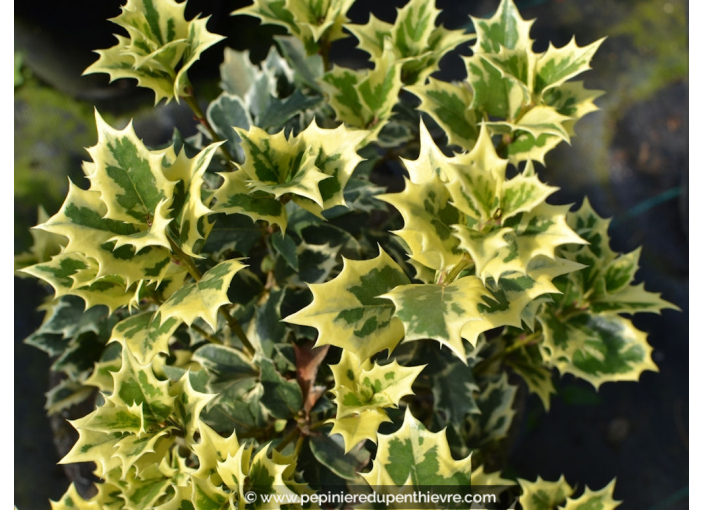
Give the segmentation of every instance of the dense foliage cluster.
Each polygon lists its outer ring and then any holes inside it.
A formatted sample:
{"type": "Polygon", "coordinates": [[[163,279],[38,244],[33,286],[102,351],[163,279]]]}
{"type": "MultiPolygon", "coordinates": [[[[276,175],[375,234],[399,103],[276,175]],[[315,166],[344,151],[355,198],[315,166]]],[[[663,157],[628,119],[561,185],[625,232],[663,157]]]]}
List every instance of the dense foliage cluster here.
{"type": "Polygon", "coordinates": [[[145,146],[131,126],[117,130],[96,114],[98,139],[82,169],[91,187],[71,186],[61,210],[51,217],[41,212],[33,249],[17,258],[21,271],[49,283],[55,294],[43,306],[45,321],[26,341],[55,357],[52,369],[66,376],[48,395],[47,408],[52,415],[87,399],[95,399],[94,411],[72,423],[81,437],[62,463],[94,461],[98,493],[86,500],[72,487],[52,508],[203,509],[246,508],[246,492],[304,494],[329,485],[399,486],[502,485],[506,501],[518,500],[523,509],[613,509],[613,483],[577,497],[569,483],[502,479],[493,456],[510,430],[519,379],[550,408],[553,369],[599,384],[638,379],[643,370],[656,370],[645,336],[623,315],[674,307],[633,282],[640,253],[616,254],[609,247],[608,222],[585,201],[577,211],[547,201],[557,189],[541,182],[533,165],[559,143],[571,139],[576,121],[596,108],[593,101],[599,94],[570,79],[587,70],[600,41],[534,52],[529,28],[511,0],[503,0],[491,19],[473,19],[476,35],[435,26],[439,11],[425,0],[409,0],[392,24],[371,17],[366,25],[352,25],[345,15],[353,0],[261,0],[235,13],[254,16],[287,29],[261,64],[251,63],[248,53],[225,49],[220,95],[202,112],[186,73],[202,52],[223,38],[206,31],[207,19],[184,20],[184,4],[171,0],[129,0],[114,22],[127,32],[86,71],[131,78],[154,91],[156,101],[185,100],[200,121],[200,134],[159,149],[145,146]],[[353,34],[372,62],[370,69],[356,70],[330,65],[330,43],[353,34]],[[432,77],[443,55],[472,40],[465,82],[448,83],[432,77]],[[403,191],[391,194],[372,182],[376,166],[399,157],[408,175],[403,191]]]}

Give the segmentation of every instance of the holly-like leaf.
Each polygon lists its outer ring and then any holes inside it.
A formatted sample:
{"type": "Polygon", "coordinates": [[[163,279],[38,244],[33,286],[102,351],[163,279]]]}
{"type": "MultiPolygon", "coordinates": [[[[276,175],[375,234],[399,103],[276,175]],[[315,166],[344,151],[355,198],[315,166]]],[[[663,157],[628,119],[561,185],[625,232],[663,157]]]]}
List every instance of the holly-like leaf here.
{"type": "MultiPolygon", "coordinates": [[[[385,365],[373,364],[368,360],[361,364],[358,357],[344,349],[339,364],[330,366],[334,376],[335,385],[331,391],[335,396],[337,407],[336,419],[342,418],[352,415],[359,415],[368,410],[373,410],[378,408],[397,407],[404,396],[414,394],[411,388],[414,381],[426,365],[411,367],[400,366],[395,360],[391,363],[385,365]]],[[[355,445],[345,444],[350,448],[355,445]]]]}
{"type": "Polygon", "coordinates": [[[522,492],[519,501],[524,510],[551,510],[564,503],[567,498],[573,494],[574,490],[566,481],[563,474],[558,481],[552,482],[544,480],[539,476],[535,482],[531,482],[523,479],[518,479],[522,492]]]}
{"type": "Polygon", "coordinates": [[[545,366],[544,362],[537,347],[527,347],[517,351],[508,362],[509,366],[525,381],[530,392],[538,395],[546,411],[550,410],[550,396],[557,393],[552,380],[552,370],[545,366]]]}
{"type": "Polygon", "coordinates": [[[607,510],[613,510],[622,503],[613,499],[613,493],[615,485],[615,478],[602,489],[597,491],[593,491],[586,487],[584,492],[580,497],[575,499],[569,498],[564,506],[560,507],[560,510],[588,510],[592,509],[607,510]]]}
{"type": "Polygon", "coordinates": [[[155,94],[155,105],[164,97],[168,103],[171,99],[179,100],[179,96],[185,94],[188,84],[187,71],[206,49],[225,38],[208,32],[206,26],[208,18],[186,21],[184,15],[185,3],[179,3],[173,0],[129,0],[122,8],[121,14],[111,20],[128,32],[129,37],[115,35],[119,43],[108,49],[95,51],[101,57],[85,70],[84,74],[99,73],[108,73],[112,81],[119,78],[136,78],[139,86],[151,88],[155,94]]]}
{"type": "Polygon", "coordinates": [[[288,216],[284,205],[267,192],[252,192],[248,184],[248,175],[242,170],[221,174],[225,181],[221,187],[217,190],[214,197],[216,204],[212,209],[216,212],[223,212],[229,214],[243,214],[255,221],[262,220],[274,225],[280,225],[282,232],[286,230],[288,216]]]}
{"type": "Polygon", "coordinates": [[[560,86],[567,80],[590,69],[589,62],[603,41],[603,38],[584,47],[578,47],[574,37],[569,43],[559,49],[550,45],[547,51],[539,57],[536,64],[535,93],[543,94],[552,88],[560,86]]]}
{"type": "Polygon", "coordinates": [[[386,412],[379,408],[364,411],[357,415],[352,415],[342,418],[335,418],[329,435],[338,434],[342,436],[345,447],[345,454],[353,448],[361,442],[368,439],[376,443],[379,426],[383,423],[391,421],[386,412]]]}
{"type": "Polygon", "coordinates": [[[168,353],[168,343],[175,330],[180,324],[180,319],[172,317],[162,322],[160,312],[144,312],[127,318],[117,324],[113,330],[111,340],[119,342],[134,355],[139,362],[143,364],[149,363],[159,353],[168,353]]]}
{"type": "Polygon", "coordinates": [[[373,70],[356,71],[335,66],[323,76],[321,83],[322,88],[329,96],[329,104],[334,109],[337,119],[348,126],[372,131],[367,141],[373,141],[391,115],[393,107],[396,103],[402,86],[401,75],[402,63],[395,56],[394,51],[389,40],[385,38],[383,54],[374,61],[375,66],[373,70]]]}
{"type": "Polygon", "coordinates": [[[323,435],[311,437],[309,445],[310,445],[311,452],[317,461],[342,479],[356,482],[360,481],[358,470],[368,461],[369,455],[368,451],[361,448],[354,451],[344,448],[333,438],[323,435]]]}
{"type": "Polygon", "coordinates": [[[429,432],[419,421],[415,419],[407,407],[403,424],[399,430],[389,435],[380,434],[377,452],[371,471],[361,476],[373,487],[384,486],[402,486],[408,484],[414,487],[444,485],[469,486],[472,472],[471,455],[461,460],[453,459],[444,431],[436,433],[429,432]]]}
{"type": "Polygon", "coordinates": [[[204,273],[200,280],[186,285],[174,293],[159,309],[163,321],[175,317],[190,326],[196,318],[201,318],[215,331],[217,327],[217,314],[220,306],[230,304],[226,294],[234,275],[245,266],[235,259],[224,261],[204,273]]]}
{"type": "Polygon", "coordinates": [[[473,98],[471,90],[462,84],[448,83],[430,77],[428,83],[405,87],[420,99],[421,103],[418,109],[427,113],[442,127],[447,136],[448,144],[456,145],[465,150],[469,150],[473,147],[479,132],[475,111],[470,108],[473,98]]]}
{"type": "Polygon", "coordinates": [[[617,315],[594,315],[587,313],[582,313],[563,320],[551,314],[544,314],[538,317],[543,328],[544,339],[543,346],[545,359],[563,373],[571,373],[592,383],[597,389],[603,382],[637,380],[642,372],[647,370],[658,371],[657,367],[651,358],[652,349],[646,341],[647,335],[635,328],[630,321],[617,315]]]}
{"type": "Polygon", "coordinates": [[[366,261],[353,261],[344,259],[344,265],[340,274],[330,282],[310,285],[310,289],[313,294],[313,302],[301,310],[285,318],[286,322],[299,325],[315,327],[319,333],[316,346],[331,344],[349,350],[361,360],[366,360],[377,352],[387,349],[392,350],[403,336],[402,322],[393,316],[394,307],[391,301],[378,297],[397,286],[410,283],[400,267],[381,249],[379,256],[374,259],[366,261]]]}
{"type": "Polygon", "coordinates": [[[318,52],[321,39],[328,43],[345,37],[342,31],[342,25],[348,21],[345,14],[352,4],[353,0],[330,0],[323,2],[310,2],[306,1],[292,2],[281,0],[270,1],[256,0],[253,4],[237,10],[232,14],[253,16],[260,19],[262,23],[279,25],[284,27],[292,34],[302,41],[309,56],[318,52]]]}
{"type": "Polygon", "coordinates": [[[315,55],[307,56],[305,49],[302,43],[298,38],[291,36],[274,36],[283,55],[290,66],[294,71],[294,80],[299,82],[312,89],[319,91],[320,87],[317,81],[322,75],[324,71],[323,61],[321,55],[315,55]]]}
{"type": "Polygon", "coordinates": [[[98,502],[93,499],[85,500],[79,494],[74,483],[71,483],[65,494],[57,501],[50,501],[51,507],[52,510],[66,510],[70,509],[83,510],[100,510],[101,507],[98,502]]]}
{"type": "Polygon", "coordinates": [[[517,388],[508,382],[507,373],[503,372],[499,377],[489,381],[481,386],[476,398],[477,405],[481,413],[469,415],[469,435],[471,442],[480,445],[499,440],[506,436],[511,425],[515,412],[512,408],[517,388]]]}
{"type": "Polygon", "coordinates": [[[233,431],[230,437],[225,438],[220,435],[205,423],[202,420],[198,426],[200,434],[200,442],[192,445],[193,450],[198,458],[199,464],[198,470],[193,473],[193,478],[208,479],[210,475],[216,472],[218,463],[224,461],[229,457],[235,455],[239,449],[240,445],[237,439],[236,431],[233,431]]]}
{"type": "Polygon", "coordinates": [[[260,368],[260,381],[263,387],[264,391],[261,402],[272,416],[278,419],[288,419],[294,416],[303,406],[303,396],[300,387],[296,380],[287,380],[277,371],[272,361],[267,359],[261,359],[258,364],[260,368]]]}
{"type": "Polygon", "coordinates": [[[381,195],[377,198],[395,206],[400,212],[404,220],[404,228],[393,232],[403,239],[410,250],[409,258],[429,268],[442,271],[458,263],[462,257],[458,239],[453,234],[451,226],[460,222],[460,212],[448,202],[451,196],[445,185],[437,175],[420,184],[406,180],[404,192],[381,195]]]}
{"type": "Polygon", "coordinates": [[[462,360],[466,359],[464,346],[462,340],[461,331],[468,322],[482,320],[477,305],[483,302],[483,297],[489,295],[481,281],[473,276],[466,276],[447,285],[424,284],[401,285],[381,296],[391,300],[396,307],[395,314],[403,323],[405,331],[404,342],[427,339],[437,340],[441,345],[446,346],[462,360]]]}
{"type": "Polygon", "coordinates": [[[182,427],[187,445],[192,448],[195,443],[194,434],[197,432],[201,433],[202,438],[202,430],[200,419],[200,415],[205,406],[217,396],[216,394],[203,393],[194,389],[191,381],[192,377],[192,372],[186,371],[179,381],[169,387],[170,394],[175,398],[174,403],[174,411],[171,417],[182,427]]]}
{"type": "Polygon", "coordinates": [[[45,408],[50,416],[81,402],[90,397],[93,393],[93,388],[84,385],[78,382],[69,379],[65,379],[51,389],[46,395],[46,401],[45,408]]]}
{"type": "MultiPolygon", "coordinates": [[[[26,276],[21,272],[16,271],[32,265],[49,261],[54,256],[59,254],[66,242],[66,238],[35,228],[29,229],[33,240],[32,245],[28,251],[15,255],[14,259],[15,275],[21,277],[26,276]]],[[[37,222],[39,224],[45,223],[49,218],[43,206],[38,205],[37,222]]]]}
{"type": "Polygon", "coordinates": [[[402,76],[403,82],[408,85],[422,84],[429,75],[438,70],[438,63],[445,54],[461,44],[474,39],[474,34],[465,34],[461,31],[451,31],[435,25],[440,10],[429,4],[418,0],[412,0],[398,10],[394,25],[379,20],[370,14],[367,25],[345,25],[359,41],[358,48],[370,54],[373,60],[379,58],[384,51],[385,39],[389,40],[397,59],[403,61],[402,76]]]}

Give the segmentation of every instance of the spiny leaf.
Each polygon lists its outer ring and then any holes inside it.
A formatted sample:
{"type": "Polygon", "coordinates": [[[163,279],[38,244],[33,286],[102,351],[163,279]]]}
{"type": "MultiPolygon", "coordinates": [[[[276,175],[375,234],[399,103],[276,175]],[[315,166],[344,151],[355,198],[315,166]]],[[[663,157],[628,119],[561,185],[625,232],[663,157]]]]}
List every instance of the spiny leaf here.
{"type": "Polygon", "coordinates": [[[335,380],[335,385],[331,391],[336,397],[337,410],[336,419],[342,418],[378,408],[397,407],[402,397],[414,394],[411,388],[413,382],[423,369],[425,365],[416,367],[402,367],[395,360],[391,363],[385,365],[373,364],[368,360],[361,364],[358,357],[344,349],[339,364],[330,366],[335,380]]]}
{"type": "Polygon", "coordinates": [[[574,490],[565,480],[563,474],[558,481],[552,482],[544,480],[539,476],[535,482],[531,482],[523,479],[518,479],[522,492],[519,501],[524,510],[552,510],[564,502],[567,498],[573,494],[574,490]]]}
{"type": "Polygon", "coordinates": [[[357,415],[352,415],[342,418],[336,418],[332,420],[333,426],[329,435],[338,434],[342,436],[345,447],[345,454],[353,448],[361,442],[368,439],[376,443],[377,439],[377,432],[379,427],[382,423],[391,421],[385,411],[381,408],[365,410],[357,415]]]}
{"type": "Polygon", "coordinates": [[[569,498],[564,506],[560,507],[560,510],[589,510],[593,509],[606,510],[613,510],[622,503],[613,499],[613,492],[615,485],[615,478],[602,489],[597,491],[593,491],[586,487],[584,493],[579,498],[575,499],[569,498]]]}
{"type": "Polygon", "coordinates": [[[466,276],[447,285],[423,284],[401,285],[381,296],[392,300],[396,308],[395,315],[403,322],[405,331],[404,342],[426,339],[433,339],[446,346],[464,362],[466,358],[461,335],[461,331],[468,322],[482,320],[477,305],[483,302],[482,298],[489,295],[481,281],[473,276],[466,276]]]}
{"type": "Polygon", "coordinates": [[[321,82],[322,89],[329,95],[329,104],[335,111],[337,119],[352,127],[371,130],[368,141],[373,141],[391,115],[392,109],[396,102],[402,85],[401,76],[401,68],[402,64],[395,56],[389,40],[385,38],[383,54],[375,62],[374,70],[355,71],[334,66],[332,70],[324,75],[321,82]]]}
{"type": "Polygon", "coordinates": [[[414,487],[442,485],[469,485],[471,477],[471,456],[458,461],[453,459],[444,431],[436,433],[429,432],[419,421],[415,419],[407,407],[403,424],[398,431],[390,435],[379,434],[379,440],[377,452],[371,471],[361,476],[373,487],[388,485],[400,486],[408,484],[414,487]]]}
{"type": "Polygon", "coordinates": [[[224,261],[204,273],[200,280],[186,285],[174,293],[159,309],[164,321],[172,317],[176,317],[190,326],[196,318],[201,318],[215,331],[217,327],[217,314],[220,306],[231,303],[227,297],[227,291],[234,275],[245,266],[235,259],[224,261]]]}
{"type": "Polygon", "coordinates": [[[470,415],[469,420],[470,429],[469,436],[473,444],[481,445],[504,438],[507,434],[515,413],[512,407],[517,388],[509,384],[507,375],[504,371],[499,377],[489,381],[481,387],[476,399],[477,405],[481,413],[470,415]]]}
{"type": "Polygon", "coordinates": [[[205,26],[209,18],[186,21],[184,15],[185,3],[179,3],[173,0],[129,0],[122,8],[122,14],[111,20],[128,32],[129,38],[117,35],[118,44],[108,49],[95,51],[101,57],[85,70],[84,74],[99,73],[108,73],[112,81],[119,78],[136,78],[139,86],[151,88],[155,94],[155,105],[163,98],[179,100],[179,96],[185,93],[188,83],[186,72],[199,57],[204,50],[220,41],[224,37],[208,32],[205,26]]]}
{"type": "Polygon", "coordinates": [[[168,353],[168,343],[175,330],[180,324],[180,319],[172,317],[162,322],[160,312],[144,312],[127,318],[117,324],[113,330],[111,341],[117,341],[132,353],[140,363],[145,364],[150,362],[159,353],[168,353]]]}
{"type": "Polygon", "coordinates": [[[313,296],[313,302],[298,312],[285,318],[285,322],[317,328],[319,334],[316,346],[330,344],[347,349],[364,361],[377,352],[387,349],[392,350],[404,334],[401,321],[393,317],[393,303],[379,296],[399,285],[409,283],[406,276],[391,258],[381,249],[379,256],[374,259],[366,261],[353,261],[345,259],[342,271],[334,280],[321,284],[313,284],[309,286],[313,296]]]}
{"type": "MultiPolygon", "coordinates": [[[[442,127],[447,136],[448,144],[455,145],[468,151],[473,147],[478,135],[477,118],[474,110],[470,109],[473,98],[472,92],[464,85],[444,82],[430,77],[427,84],[407,86],[406,90],[410,91],[420,99],[421,103],[418,109],[427,113],[442,127]]],[[[424,140],[421,136],[421,145],[424,140]]]]}
{"type": "Polygon", "coordinates": [[[101,200],[99,192],[82,190],[70,183],[67,197],[60,211],[39,227],[47,231],[63,235],[69,239],[65,252],[78,252],[97,261],[99,268],[95,278],[110,275],[119,275],[128,287],[137,280],[157,281],[161,280],[171,259],[170,252],[159,246],[148,246],[138,252],[131,246],[114,247],[115,236],[128,236],[139,235],[140,231],[135,225],[106,218],[107,208],[101,200]]]}
{"type": "Polygon", "coordinates": [[[652,349],[646,341],[647,335],[635,328],[630,321],[617,315],[593,315],[586,312],[572,317],[564,321],[557,316],[546,314],[539,316],[544,335],[543,351],[545,359],[562,373],[571,373],[592,383],[597,389],[602,383],[612,381],[637,381],[644,370],[659,371],[651,357],[652,349]]]}
{"type": "Polygon", "coordinates": [[[459,211],[447,201],[452,197],[443,182],[436,175],[418,185],[406,179],[404,191],[400,193],[380,195],[377,198],[392,205],[398,209],[404,220],[404,228],[393,232],[403,239],[410,250],[409,257],[419,263],[432,269],[442,271],[458,263],[462,257],[458,239],[453,234],[451,226],[461,222],[459,211]]]}

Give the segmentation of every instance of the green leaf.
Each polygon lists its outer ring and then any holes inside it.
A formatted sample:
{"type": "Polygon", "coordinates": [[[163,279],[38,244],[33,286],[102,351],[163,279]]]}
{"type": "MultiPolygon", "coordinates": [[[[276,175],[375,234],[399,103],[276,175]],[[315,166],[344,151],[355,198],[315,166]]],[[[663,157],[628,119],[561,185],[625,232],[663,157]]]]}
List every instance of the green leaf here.
{"type": "Polygon", "coordinates": [[[569,43],[559,49],[550,45],[547,51],[538,58],[536,65],[535,92],[543,94],[551,88],[560,86],[567,80],[590,69],[589,62],[603,41],[603,38],[584,47],[578,47],[574,37],[569,43]]]}
{"type": "Polygon", "coordinates": [[[262,359],[257,363],[261,370],[260,381],[264,390],[261,400],[262,403],[274,418],[283,419],[288,419],[292,417],[302,408],[303,402],[303,398],[300,387],[295,380],[287,380],[277,372],[271,360],[266,359],[262,359]]]}
{"type": "Polygon", "coordinates": [[[287,212],[283,205],[268,193],[262,192],[252,192],[248,184],[248,175],[242,170],[221,174],[225,181],[221,187],[217,190],[214,196],[216,204],[212,209],[216,212],[223,212],[227,214],[242,214],[250,217],[253,221],[262,220],[274,225],[279,225],[284,232],[287,225],[287,212]]]}
{"type": "Polygon", "coordinates": [[[404,192],[381,195],[377,198],[392,205],[403,215],[404,228],[393,232],[403,239],[410,250],[409,257],[413,260],[432,269],[442,271],[458,263],[462,257],[458,239],[453,234],[451,226],[460,222],[460,213],[449,201],[451,194],[437,175],[418,185],[406,179],[404,192]]]}
{"type": "Polygon", "coordinates": [[[352,452],[347,451],[333,439],[323,435],[312,436],[309,443],[311,451],[316,459],[324,466],[341,478],[354,482],[359,480],[359,475],[357,472],[368,460],[369,455],[367,451],[362,449],[352,452]]]}
{"type": "Polygon", "coordinates": [[[453,460],[444,431],[436,433],[429,432],[421,423],[412,416],[410,411],[407,407],[403,424],[399,430],[389,435],[379,434],[379,442],[377,452],[371,471],[361,475],[372,487],[396,485],[394,486],[410,485],[414,487],[444,485],[469,486],[472,472],[471,456],[461,460],[453,460]]]}
{"type": "Polygon", "coordinates": [[[393,317],[394,306],[389,300],[378,297],[399,285],[410,283],[408,279],[395,262],[381,249],[379,256],[374,259],[366,261],[353,261],[345,259],[342,271],[335,279],[326,283],[309,285],[313,295],[313,302],[298,312],[288,316],[283,320],[293,324],[315,327],[319,334],[316,346],[328,344],[335,345],[349,350],[364,361],[377,352],[387,349],[392,350],[404,334],[401,321],[393,317]]]}
{"type": "Polygon", "coordinates": [[[541,355],[536,347],[526,347],[517,351],[508,361],[508,365],[525,381],[530,392],[538,395],[546,411],[550,410],[550,396],[557,393],[552,380],[552,372],[549,368],[545,366],[541,355]]]}
{"type": "Polygon", "coordinates": [[[523,479],[518,479],[522,492],[519,501],[524,510],[551,510],[564,503],[567,498],[573,494],[574,490],[565,480],[564,475],[555,482],[551,482],[544,480],[539,476],[535,482],[530,482],[523,479]]]}
{"type": "Polygon", "coordinates": [[[93,394],[93,388],[68,379],[65,379],[50,390],[46,395],[46,401],[45,408],[50,416],[79,403],[85,400],[93,394]]]}
{"type": "Polygon", "coordinates": [[[469,418],[469,436],[473,444],[482,445],[505,438],[512,423],[515,412],[512,408],[517,388],[509,384],[507,375],[504,371],[500,376],[488,381],[482,385],[476,397],[476,402],[481,414],[472,414],[469,418]]]}
{"type": "Polygon", "coordinates": [[[281,255],[289,266],[296,271],[299,271],[298,256],[296,249],[296,244],[293,238],[287,235],[280,234],[282,235],[271,235],[271,241],[272,245],[277,252],[281,255]]]}
{"type": "Polygon", "coordinates": [[[240,147],[240,138],[232,127],[239,127],[244,129],[248,129],[252,123],[249,112],[247,108],[240,97],[226,92],[224,92],[208,105],[206,114],[208,121],[213,128],[215,132],[221,139],[226,140],[226,146],[231,155],[236,155],[238,161],[242,161],[244,157],[243,151],[240,147]]]}
{"type": "Polygon", "coordinates": [[[420,99],[421,103],[418,109],[427,113],[440,125],[447,135],[448,144],[457,146],[469,151],[474,145],[479,133],[475,111],[469,108],[473,98],[472,92],[465,86],[461,84],[447,83],[430,77],[427,84],[405,87],[420,99]]]}
{"type": "Polygon", "coordinates": [[[323,89],[329,96],[329,104],[334,109],[337,119],[352,127],[371,130],[368,141],[373,141],[391,115],[393,107],[397,101],[399,93],[403,84],[401,80],[401,68],[402,64],[395,56],[390,41],[386,38],[383,54],[374,62],[375,66],[373,70],[355,71],[334,66],[332,70],[323,75],[321,85],[323,89]]]}
{"type": "Polygon", "coordinates": [[[320,92],[320,87],[317,81],[322,75],[324,71],[322,57],[319,55],[306,56],[305,48],[298,38],[291,36],[274,36],[284,57],[294,71],[294,79],[306,86],[320,92]]]}
{"type": "MultiPolygon", "coordinates": [[[[399,365],[395,360],[389,364],[383,365],[373,364],[368,360],[361,363],[359,358],[347,350],[343,350],[342,358],[338,364],[330,366],[335,380],[335,385],[331,391],[336,396],[337,411],[335,420],[353,415],[360,415],[368,410],[380,410],[381,408],[398,407],[401,399],[405,396],[414,394],[411,388],[414,381],[425,366],[405,367],[399,365]]],[[[345,442],[347,451],[354,445],[345,442]]]]}
{"type": "Polygon", "coordinates": [[[575,499],[569,498],[566,503],[560,510],[589,510],[593,509],[606,510],[613,510],[622,503],[613,499],[613,492],[615,485],[615,478],[609,484],[599,491],[593,491],[586,487],[584,493],[579,498],[575,499]]]}
{"type": "Polygon", "coordinates": [[[396,307],[395,316],[402,321],[405,331],[404,342],[427,339],[437,340],[442,346],[446,346],[464,362],[466,357],[461,335],[461,331],[468,322],[482,320],[477,306],[483,302],[482,298],[489,295],[481,281],[473,276],[466,276],[447,285],[423,284],[401,285],[381,296],[391,300],[396,307]]]}
{"type": "Polygon", "coordinates": [[[637,381],[644,370],[659,371],[651,357],[652,349],[646,341],[647,335],[635,328],[630,321],[617,315],[593,315],[586,313],[575,315],[566,320],[547,313],[538,317],[543,328],[544,340],[543,344],[544,358],[562,373],[570,373],[591,383],[597,388],[604,382],[615,381],[637,381]]]}
{"type": "Polygon", "coordinates": [[[246,357],[242,352],[231,347],[223,345],[208,344],[201,347],[194,352],[192,359],[200,364],[209,375],[208,389],[213,392],[219,393],[226,389],[234,383],[246,379],[255,378],[258,374],[258,370],[246,357]]]}
{"type": "Polygon", "coordinates": [[[186,22],[184,15],[185,3],[179,3],[173,0],[130,0],[122,8],[121,14],[111,20],[128,32],[129,38],[117,35],[118,44],[108,49],[95,51],[101,56],[97,61],[87,68],[84,74],[99,73],[108,73],[112,81],[119,78],[133,78],[138,80],[138,85],[152,89],[156,95],[155,104],[164,98],[168,101],[185,93],[188,83],[186,72],[199,57],[204,50],[220,41],[224,37],[207,32],[205,26],[208,19],[194,19],[186,22]]]}
{"type": "Polygon", "coordinates": [[[220,306],[230,304],[226,294],[234,275],[245,266],[235,259],[222,262],[204,273],[200,280],[186,285],[174,293],[159,309],[163,320],[175,317],[190,326],[196,318],[202,318],[215,332],[217,329],[217,314],[220,306]]]}
{"type": "Polygon", "coordinates": [[[531,49],[532,43],[529,34],[533,21],[525,21],[521,16],[513,0],[502,0],[496,12],[491,18],[485,19],[471,18],[477,32],[477,41],[474,47],[476,52],[489,53],[498,53],[502,46],[511,49],[522,48],[531,49]]]}
{"type": "Polygon", "coordinates": [[[127,287],[137,280],[160,281],[163,276],[171,258],[168,250],[159,246],[148,246],[136,253],[132,246],[122,246],[116,249],[114,242],[117,236],[132,236],[140,232],[135,225],[104,218],[108,210],[99,197],[101,193],[94,191],[84,191],[71,184],[66,200],[60,211],[39,227],[50,232],[66,236],[69,240],[65,252],[78,252],[97,261],[99,268],[95,278],[107,275],[118,275],[123,279],[127,287]]]}
{"type": "Polygon", "coordinates": [[[132,353],[140,363],[145,364],[150,362],[159,353],[169,353],[168,343],[180,322],[175,316],[161,322],[160,312],[144,312],[127,318],[117,324],[113,330],[111,341],[117,341],[132,353]]]}

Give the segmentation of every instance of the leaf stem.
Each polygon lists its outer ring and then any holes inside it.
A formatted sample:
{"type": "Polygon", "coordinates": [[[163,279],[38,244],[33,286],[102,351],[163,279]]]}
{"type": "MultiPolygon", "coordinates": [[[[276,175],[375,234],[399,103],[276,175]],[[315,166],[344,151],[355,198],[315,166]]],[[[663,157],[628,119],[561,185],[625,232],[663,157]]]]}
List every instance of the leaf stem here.
{"type": "MultiPolygon", "coordinates": [[[[225,304],[219,308],[220,314],[224,317],[231,331],[235,333],[242,343],[244,347],[244,351],[250,358],[254,356],[255,350],[236,318],[231,315],[225,308],[225,304]]],[[[174,240],[168,237],[171,248],[174,255],[183,265],[196,282],[201,281],[202,274],[195,264],[192,258],[182,250],[174,240]]]]}
{"type": "Polygon", "coordinates": [[[470,265],[473,260],[465,254],[461,260],[453,267],[447,275],[447,277],[443,280],[442,284],[447,285],[451,284],[459,275],[462,271],[470,265]]]}
{"type": "Polygon", "coordinates": [[[210,342],[216,344],[222,345],[224,343],[218,339],[199,326],[195,324],[193,324],[189,327],[197,332],[207,339],[210,342]]]}
{"type": "Polygon", "coordinates": [[[331,65],[329,56],[331,43],[328,40],[326,36],[325,38],[321,39],[319,53],[323,61],[324,72],[327,72],[331,70],[331,65]]]}
{"type": "MultiPolygon", "coordinates": [[[[189,84],[186,89],[186,93],[182,97],[186,103],[192,110],[196,118],[206,129],[214,142],[221,142],[223,141],[217,134],[198,104],[194,94],[192,85],[189,84]]],[[[221,144],[219,148],[225,156],[227,164],[231,169],[235,169],[234,158],[225,144],[221,144]]]]}
{"type": "Polygon", "coordinates": [[[275,449],[280,452],[291,442],[299,436],[300,432],[300,428],[296,425],[282,440],[276,447],[275,449]]]}

